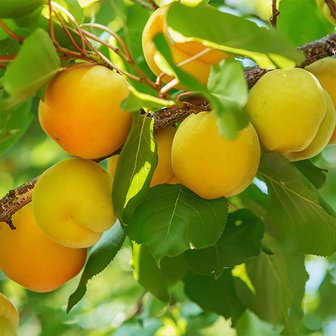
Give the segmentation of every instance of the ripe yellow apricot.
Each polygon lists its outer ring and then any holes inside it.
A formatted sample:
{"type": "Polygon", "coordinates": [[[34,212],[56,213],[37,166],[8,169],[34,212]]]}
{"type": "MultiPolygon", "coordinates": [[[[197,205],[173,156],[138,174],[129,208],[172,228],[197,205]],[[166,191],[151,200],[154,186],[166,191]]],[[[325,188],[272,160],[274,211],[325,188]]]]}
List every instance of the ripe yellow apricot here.
{"type": "Polygon", "coordinates": [[[16,331],[18,327],[19,323],[19,315],[17,309],[9,299],[1,293],[0,294],[0,331],[2,336],[16,336],[16,331]]]}
{"type": "MultiPolygon", "coordinates": [[[[166,16],[170,5],[166,5],[155,10],[149,19],[143,31],[142,40],[142,46],[145,58],[147,63],[151,69],[157,76],[164,71],[160,68],[155,55],[157,50],[153,38],[159,33],[163,33],[164,36],[170,48],[175,64],[185,63],[181,65],[181,69],[198,79],[202,83],[206,84],[209,76],[211,66],[218,63],[229,55],[222,52],[214,50],[206,51],[207,48],[201,43],[196,41],[191,41],[180,43],[172,41],[168,34],[166,24],[166,16]],[[186,61],[202,52],[205,53],[190,61],[186,61]]],[[[167,82],[172,78],[167,75],[162,79],[167,82]]]]}
{"type": "MultiPolygon", "coordinates": [[[[333,101],[336,108],[336,59],[333,57],[327,57],[317,61],[306,67],[306,69],[315,75],[320,82],[322,86],[328,93],[333,101]]],[[[330,140],[329,143],[336,144],[336,128],[335,128],[330,140]]]]}
{"type": "Polygon", "coordinates": [[[286,157],[291,161],[297,161],[311,158],[315,156],[320,153],[323,148],[327,145],[335,128],[336,122],[336,113],[333,101],[327,92],[325,90],[325,95],[327,103],[327,109],[326,114],[314,139],[306,149],[302,151],[298,152],[294,152],[286,154],[286,157]]]}
{"type": "Polygon", "coordinates": [[[177,179],[184,185],[202,197],[208,199],[214,199],[224,196],[228,197],[233,196],[243,191],[251,182],[257,171],[260,159],[260,146],[257,134],[251,123],[239,133],[235,140],[227,140],[220,135],[218,130],[217,119],[213,113],[204,112],[188,116],[181,124],[177,131],[173,141],[172,150],[172,162],[173,170],[177,179]]]}
{"type": "Polygon", "coordinates": [[[174,135],[175,137],[176,130],[174,127],[170,126],[161,130],[155,135],[155,139],[157,144],[157,149],[158,159],[157,166],[153,175],[150,186],[152,187],[156,185],[165,183],[169,180],[174,176],[171,163],[171,151],[174,135]]]}
{"type": "MultiPolygon", "coordinates": [[[[316,136],[326,115],[327,107],[326,99],[321,85],[314,75],[304,69],[294,68],[278,69],[269,72],[262,77],[250,90],[246,109],[257,132],[263,148],[267,151],[273,151],[278,152],[284,155],[288,155],[293,152],[299,152],[304,150],[312,143],[316,136]]],[[[323,149],[322,143],[320,150],[323,149]]]]}
{"type": "Polygon", "coordinates": [[[116,220],[112,204],[111,194],[112,190],[112,177],[101,167],[95,162],[78,158],[72,158],[61,161],[44,172],[39,178],[33,190],[32,199],[33,210],[37,223],[49,238],[62,245],[74,248],[82,248],[91,246],[98,241],[104,231],[111,227],[116,220]]]}
{"type": "MultiPolygon", "coordinates": [[[[171,164],[171,149],[173,140],[176,130],[173,126],[169,126],[155,134],[155,140],[157,144],[157,148],[158,160],[157,165],[152,178],[150,186],[152,187],[156,185],[165,183],[173,177],[173,172],[171,164]]],[[[118,159],[120,155],[115,155],[108,159],[108,170],[112,177],[114,177],[118,159]]]]}
{"type": "Polygon", "coordinates": [[[31,203],[29,203],[14,214],[12,219],[16,230],[11,230],[6,223],[0,223],[0,267],[5,274],[12,280],[26,288],[36,292],[46,292],[51,291],[59,287],[79,273],[85,263],[86,257],[86,249],[73,249],[62,246],[49,239],[43,232],[36,223],[33,213],[31,203]]]}
{"type": "Polygon", "coordinates": [[[120,75],[102,66],[86,66],[82,65],[63,70],[51,81],[47,88],[44,100],[39,103],[39,118],[41,126],[47,134],[57,142],[64,150],[73,155],[88,159],[95,159],[111,154],[123,144],[127,136],[131,123],[131,114],[122,110],[120,104],[129,94],[127,81],[120,75]]]}

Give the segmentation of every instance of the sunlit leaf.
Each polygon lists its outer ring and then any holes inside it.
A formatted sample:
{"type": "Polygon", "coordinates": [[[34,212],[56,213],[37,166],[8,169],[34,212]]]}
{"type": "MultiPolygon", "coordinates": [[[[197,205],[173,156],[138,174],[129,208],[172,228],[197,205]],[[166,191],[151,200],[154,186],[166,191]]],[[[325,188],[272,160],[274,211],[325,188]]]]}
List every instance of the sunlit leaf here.
{"type": "Polygon", "coordinates": [[[324,255],[329,255],[336,251],[336,218],[335,214],[322,200],[318,192],[294,166],[283,157],[277,154],[272,153],[264,155],[261,161],[259,172],[259,176],[265,181],[268,187],[269,199],[267,206],[267,211],[265,217],[266,231],[280,244],[281,248],[289,252],[295,251],[309,254],[324,255]]]}
{"type": "Polygon", "coordinates": [[[201,41],[204,45],[225,51],[248,56],[257,60],[262,67],[266,65],[259,62],[262,58],[267,64],[267,55],[270,54],[280,55],[296,63],[300,63],[303,59],[303,57],[290,42],[275,30],[259,26],[255,23],[246,19],[226,13],[222,13],[213,7],[209,6],[186,7],[179,3],[173,2],[169,10],[167,16],[167,21],[169,32],[173,37],[176,42],[181,42],[191,40],[201,41]]]}
{"type": "Polygon", "coordinates": [[[226,268],[241,264],[246,261],[249,257],[258,255],[260,252],[260,242],[263,235],[263,224],[261,220],[255,216],[247,209],[242,209],[230,214],[229,215],[223,234],[214,246],[205,249],[185,251],[186,261],[190,269],[195,273],[206,275],[211,275],[213,272],[217,278],[222,272],[226,268]]]}
{"type": "Polygon", "coordinates": [[[19,52],[14,61],[10,63],[5,74],[3,84],[4,88],[11,96],[12,104],[17,104],[35,94],[40,87],[48,82],[60,69],[60,61],[54,46],[47,32],[41,29],[37,29],[27,38],[25,40],[19,52]]]}
{"type": "Polygon", "coordinates": [[[112,197],[115,211],[119,219],[123,222],[127,207],[127,212],[131,212],[141,200],[144,196],[149,187],[150,182],[156,166],[157,160],[156,145],[153,134],[153,118],[141,116],[134,114],[133,117],[132,126],[127,139],[123,147],[118,160],[113,186],[112,197]]]}
{"type": "Polygon", "coordinates": [[[129,87],[130,94],[129,95],[121,104],[122,109],[126,111],[133,112],[138,111],[143,108],[149,108],[156,109],[169,106],[174,104],[174,101],[167,100],[163,99],[147,94],[138,91],[133,87],[129,87]]]}
{"type": "Polygon", "coordinates": [[[227,138],[234,138],[237,136],[237,132],[247,126],[249,119],[243,108],[247,100],[248,93],[248,89],[243,69],[241,63],[237,61],[229,59],[226,59],[216,65],[212,66],[207,86],[208,90],[208,97],[217,116],[219,121],[219,130],[222,135],[227,138]]]}
{"type": "Polygon", "coordinates": [[[69,298],[67,309],[68,313],[72,308],[75,305],[82,299],[86,292],[87,286],[87,282],[93,277],[101,272],[109,265],[116,255],[120,249],[123,243],[125,236],[124,232],[119,222],[118,222],[113,225],[113,227],[103,234],[102,238],[99,241],[91,250],[86,264],[83,272],[81,276],[80,281],[76,290],[69,298]]]}
{"type": "Polygon", "coordinates": [[[189,273],[185,281],[185,292],[190,299],[195,302],[205,311],[210,311],[222,315],[226,318],[231,318],[234,325],[246,309],[241,303],[236,293],[231,272],[231,270],[225,270],[221,276],[217,280],[211,276],[203,276],[189,273]]]}
{"type": "Polygon", "coordinates": [[[278,18],[277,23],[277,27],[280,32],[296,45],[299,46],[322,37],[331,33],[334,31],[334,26],[325,19],[316,4],[316,0],[295,1],[289,0],[281,0],[279,4],[279,10],[281,14],[278,18]],[[304,11],[305,15],[301,15],[304,11]],[[300,20],[296,19],[300,16],[300,20]]]}
{"type": "Polygon", "coordinates": [[[186,272],[186,267],[183,255],[171,258],[169,257],[163,258],[159,267],[150,252],[149,248],[145,245],[133,244],[133,252],[132,265],[135,279],[146,289],[161,300],[167,302],[170,300],[169,287],[176,283],[178,280],[182,279],[186,272]]]}
{"type": "Polygon", "coordinates": [[[227,213],[227,202],[225,198],[221,198],[213,200],[207,200],[200,197],[188,189],[181,185],[158,185],[148,191],[145,197],[134,211],[128,222],[127,231],[131,238],[141,245],[143,243],[149,246],[152,254],[156,260],[160,260],[165,256],[173,257],[178,255],[190,248],[203,248],[214,245],[223,231],[225,225],[227,213]]]}
{"type": "Polygon", "coordinates": [[[262,319],[274,324],[280,323],[289,324],[291,319],[295,320],[300,318],[301,308],[305,285],[308,278],[304,265],[304,255],[268,255],[262,252],[259,256],[250,258],[246,263],[247,274],[256,292],[252,292],[244,282],[235,277],[235,284],[240,301],[248,308],[258,315],[262,319]]]}

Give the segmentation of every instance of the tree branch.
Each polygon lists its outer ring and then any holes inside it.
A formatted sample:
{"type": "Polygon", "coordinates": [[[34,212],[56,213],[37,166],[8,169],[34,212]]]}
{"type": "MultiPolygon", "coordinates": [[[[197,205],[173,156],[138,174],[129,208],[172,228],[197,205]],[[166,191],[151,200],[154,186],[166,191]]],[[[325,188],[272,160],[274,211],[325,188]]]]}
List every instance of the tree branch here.
{"type": "Polygon", "coordinates": [[[12,216],[20,209],[31,201],[32,191],[35,184],[38,178],[37,177],[32,180],[28,182],[13,190],[10,190],[0,201],[0,211],[1,209],[0,218],[0,222],[4,222],[8,224],[10,228],[14,230],[15,228],[12,222],[12,216]]]}
{"type": "Polygon", "coordinates": [[[278,17],[280,13],[277,8],[277,0],[272,0],[272,16],[269,21],[270,21],[270,22],[272,26],[272,27],[276,28],[277,24],[277,17],[278,17]]]}
{"type": "MultiPolygon", "coordinates": [[[[202,111],[209,111],[211,108],[208,102],[203,98],[195,96],[182,101],[179,105],[164,108],[152,114],[154,121],[154,131],[156,132],[170,125],[180,122],[189,115],[194,113],[198,113],[202,111]]],[[[0,222],[6,222],[13,230],[14,228],[11,218],[13,214],[25,205],[31,201],[32,190],[37,180],[37,177],[31,181],[24,184],[16,189],[9,191],[7,195],[0,200],[0,222]]],[[[336,33],[332,33],[332,34],[315,41],[306,44],[298,48],[305,56],[305,60],[297,67],[304,67],[318,60],[328,56],[332,56],[336,55],[336,33]]],[[[250,89],[268,70],[255,66],[245,71],[245,76],[250,89]]]]}
{"type": "MultiPolygon", "coordinates": [[[[297,49],[303,53],[305,57],[304,61],[297,66],[302,68],[313,63],[318,60],[330,56],[336,56],[336,33],[332,33],[322,38],[306,44],[297,49]]],[[[270,70],[263,69],[258,66],[255,66],[245,71],[245,76],[249,88],[252,88],[257,81],[266,73],[270,70]]]]}

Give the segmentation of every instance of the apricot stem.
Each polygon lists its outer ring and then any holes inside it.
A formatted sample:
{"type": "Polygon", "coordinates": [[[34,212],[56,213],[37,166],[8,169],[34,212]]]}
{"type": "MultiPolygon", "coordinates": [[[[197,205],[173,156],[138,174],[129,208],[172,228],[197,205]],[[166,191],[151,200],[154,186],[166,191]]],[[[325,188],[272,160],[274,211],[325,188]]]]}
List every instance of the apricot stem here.
{"type": "Polygon", "coordinates": [[[21,43],[24,39],[23,37],[15,33],[1,20],[0,21],[0,28],[10,37],[16,40],[21,43]]]}
{"type": "Polygon", "coordinates": [[[272,15],[269,21],[270,21],[270,22],[272,26],[272,27],[276,28],[277,24],[277,17],[278,17],[280,13],[277,8],[277,0],[272,0],[272,15]]]}
{"type": "Polygon", "coordinates": [[[96,28],[104,31],[115,38],[121,47],[123,51],[121,52],[117,49],[111,45],[92,34],[84,30],[83,33],[86,34],[90,34],[90,36],[87,36],[104,45],[108,47],[120,56],[124,58],[133,68],[135,72],[139,75],[138,79],[132,78],[132,79],[146,84],[152,88],[157,91],[158,90],[158,86],[150,80],[144,72],[139,68],[134,59],[130,51],[125,42],[121,39],[119,35],[112,30],[105,26],[100,24],[94,23],[90,23],[88,24],[82,24],[81,27],[96,28]]]}
{"type": "MultiPolygon", "coordinates": [[[[56,3],[52,1],[50,3],[53,9],[54,8],[55,8],[62,12],[73,24],[75,27],[77,32],[78,32],[81,42],[81,49],[82,53],[86,56],[87,54],[85,45],[86,45],[84,36],[79,25],[73,15],[63,7],[56,3]]],[[[49,18],[52,19],[52,17],[49,18]]]]}

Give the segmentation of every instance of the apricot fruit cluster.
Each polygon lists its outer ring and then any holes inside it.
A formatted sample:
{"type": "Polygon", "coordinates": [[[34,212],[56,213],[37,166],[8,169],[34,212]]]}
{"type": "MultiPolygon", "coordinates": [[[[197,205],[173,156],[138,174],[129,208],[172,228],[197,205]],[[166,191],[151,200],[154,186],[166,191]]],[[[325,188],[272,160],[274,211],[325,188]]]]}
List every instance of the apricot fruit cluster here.
{"type": "Polygon", "coordinates": [[[318,79],[310,72],[306,70],[298,68],[289,68],[285,69],[276,69],[265,74],[254,86],[249,93],[248,101],[246,105],[246,110],[250,117],[252,123],[256,129],[263,149],[267,151],[272,151],[280,153],[286,157],[291,161],[297,161],[312,158],[321,152],[329,142],[335,129],[336,115],[334,104],[327,91],[322,86],[318,79]]]}
{"type": "Polygon", "coordinates": [[[1,293],[0,294],[0,331],[2,336],[16,336],[19,323],[19,316],[18,312],[16,308],[13,304],[6,296],[1,293]]]}

